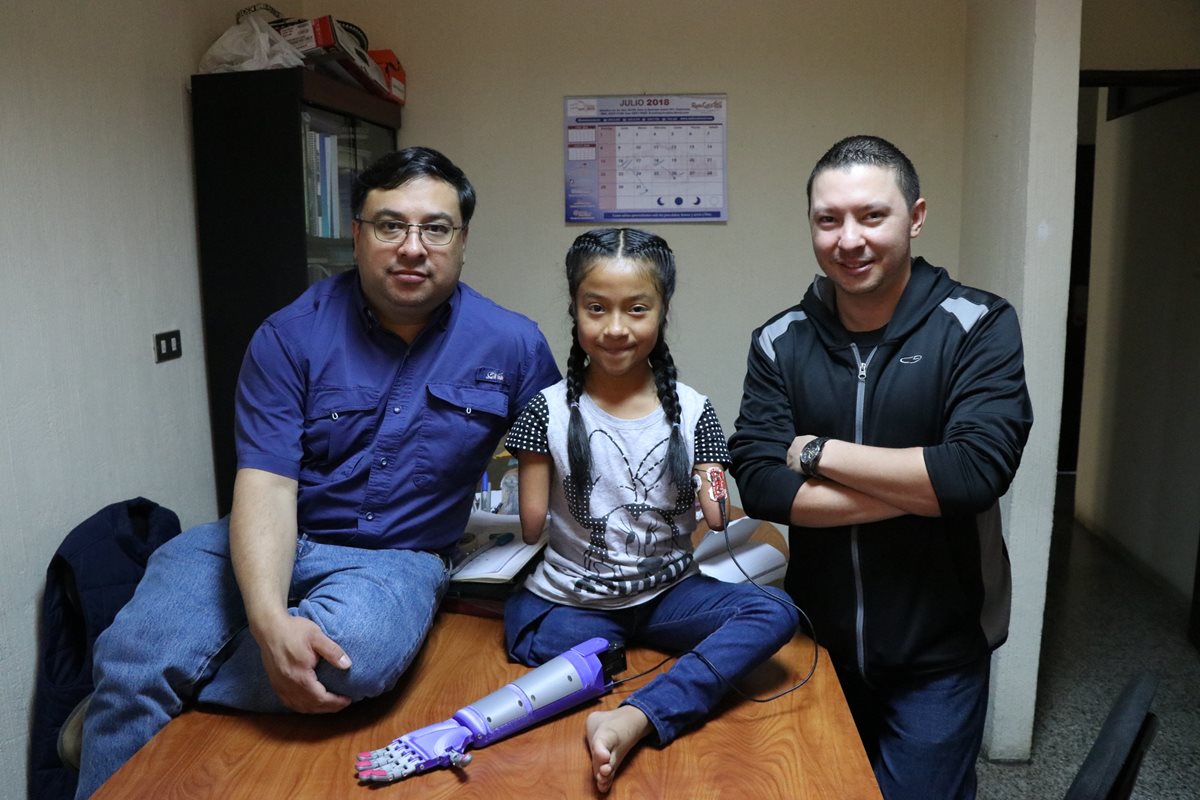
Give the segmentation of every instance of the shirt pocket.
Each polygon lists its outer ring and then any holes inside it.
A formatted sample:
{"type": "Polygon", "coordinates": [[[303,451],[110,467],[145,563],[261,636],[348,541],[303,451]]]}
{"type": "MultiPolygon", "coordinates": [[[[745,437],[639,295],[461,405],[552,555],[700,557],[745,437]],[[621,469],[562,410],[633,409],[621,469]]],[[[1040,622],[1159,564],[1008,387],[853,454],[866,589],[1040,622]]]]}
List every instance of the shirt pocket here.
{"type": "Polygon", "coordinates": [[[427,387],[427,412],[420,426],[418,457],[414,481],[419,488],[441,486],[447,489],[474,484],[479,478],[508,422],[509,397],[504,392],[494,389],[431,382],[427,387]]]}
{"type": "Polygon", "coordinates": [[[313,392],[307,410],[302,443],[304,466],[334,468],[369,445],[376,428],[380,395],[376,391],[353,388],[321,388],[313,392]]]}

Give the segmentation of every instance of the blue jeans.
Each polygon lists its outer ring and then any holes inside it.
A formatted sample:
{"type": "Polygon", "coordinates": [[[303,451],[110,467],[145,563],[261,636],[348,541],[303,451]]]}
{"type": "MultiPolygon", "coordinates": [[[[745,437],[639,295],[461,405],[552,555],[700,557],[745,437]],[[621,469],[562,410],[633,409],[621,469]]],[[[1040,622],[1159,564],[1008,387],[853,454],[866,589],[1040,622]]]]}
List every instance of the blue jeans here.
{"type": "MultiPolygon", "coordinates": [[[[646,603],[623,609],[605,610],[556,604],[523,589],[511,597],[505,609],[506,646],[510,657],[530,666],[540,665],[580,642],[598,636],[617,643],[639,642],[666,652],[683,653],[669,671],[656,677],[623,701],[643,711],[655,729],[659,745],[667,745],[690,725],[708,716],[727,690],[727,684],[695,655],[700,652],[729,682],[737,680],[774,653],[794,636],[799,614],[790,606],[781,604],[752,585],[724,583],[701,575],[686,579],[646,603]]],[[[786,602],[787,594],[770,586],[766,591],[786,602]]]]}
{"type": "MultiPolygon", "coordinates": [[[[250,633],[230,560],[228,519],[191,528],[156,550],[132,598],[99,639],[95,647],[94,690],[85,721],[78,798],[86,798],[192,700],[252,711],[287,711],[269,684],[256,641],[250,633]]],[[[358,700],[381,694],[394,686],[424,641],[449,577],[440,556],[418,551],[372,550],[315,543],[300,537],[290,589],[289,613],[312,620],[349,655],[353,666],[344,672],[320,661],[316,676],[330,691],[358,700]]]]}
{"type": "Polygon", "coordinates": [[[885,800],[925,800],[935,798],[950,800],[972,800],[977,795],[975,765],[980,750],[988,696],[990,656],[985,656],[973,664],[953,672],[927,677],[867,685],[855,670],[837,669],[837,673],[885,800]]]}

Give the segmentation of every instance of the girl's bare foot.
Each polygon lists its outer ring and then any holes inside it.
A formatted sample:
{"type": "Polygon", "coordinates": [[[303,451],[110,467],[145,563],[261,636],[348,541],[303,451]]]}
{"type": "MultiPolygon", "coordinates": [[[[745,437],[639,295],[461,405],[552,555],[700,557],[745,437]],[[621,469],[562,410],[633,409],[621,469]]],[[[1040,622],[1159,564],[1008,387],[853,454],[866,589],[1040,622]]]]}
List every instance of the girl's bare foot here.
{"type": "Polygon", "coordinates": [[[641,710],[631,705],[623,705],[609,711],[591,712],[586,721],[586,736],[591,755],[594,776],[598,790],[603,793],[610,789],[617,769],[624,758],[634,745],[651,732],[654,728],[641,710]]]}

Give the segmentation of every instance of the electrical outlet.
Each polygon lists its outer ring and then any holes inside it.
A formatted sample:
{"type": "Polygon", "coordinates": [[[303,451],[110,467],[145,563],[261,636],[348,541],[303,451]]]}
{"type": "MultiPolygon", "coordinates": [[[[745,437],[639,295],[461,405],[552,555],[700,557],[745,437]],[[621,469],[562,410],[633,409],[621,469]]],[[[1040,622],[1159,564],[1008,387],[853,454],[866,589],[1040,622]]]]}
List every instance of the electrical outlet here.
{"type": "Polygon", "coordinates": [[[155,334],[154,340],[155,344],[155,359],[157,363],[180,358],[182,354],[180,333],[179,329],[155,334]]]}

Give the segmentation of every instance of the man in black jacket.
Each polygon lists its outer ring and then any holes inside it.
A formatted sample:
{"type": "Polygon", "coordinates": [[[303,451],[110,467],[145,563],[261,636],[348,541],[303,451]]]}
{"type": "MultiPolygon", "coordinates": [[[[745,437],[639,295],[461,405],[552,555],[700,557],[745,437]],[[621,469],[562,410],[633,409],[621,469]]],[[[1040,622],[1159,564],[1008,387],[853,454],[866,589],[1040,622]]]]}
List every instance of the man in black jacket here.
{"type": "Polygon", "coordinates": [[[987,702],[990,654],[1007,636],[1011,581],[997,503],[1014,476],[1032,421],[1016,312],[1003,298],[960,284],[910,251],[927,211],[911,161],[892,144],[873,136],[854,136],[835,144],[816,165],[808,182],[809,217],[814,253],[824,275],[816,277],[800,304],[776,315],[753,333],[741,409],[731,444],[734,475],[748,514],[789,525],[791,556],[785,587],[813,620],[818,638],[829,650],[885,798],[974,798],[975,772],[987,702]]]}

